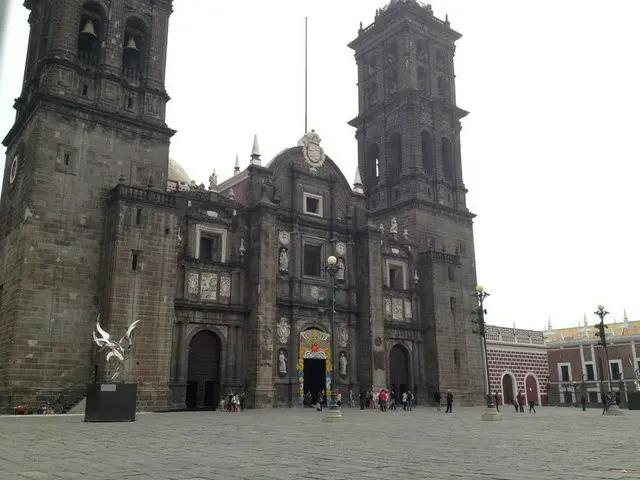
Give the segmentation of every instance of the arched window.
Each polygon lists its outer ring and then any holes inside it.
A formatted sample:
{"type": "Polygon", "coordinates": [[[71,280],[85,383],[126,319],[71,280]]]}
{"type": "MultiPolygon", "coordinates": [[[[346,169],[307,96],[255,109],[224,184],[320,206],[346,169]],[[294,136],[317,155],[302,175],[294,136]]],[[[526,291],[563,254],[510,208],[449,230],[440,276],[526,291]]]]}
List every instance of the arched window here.
{"type": "Polygon", "coordinates": [[[380,150],[378,144],[375,143],[370,145],[367,151],[366,166],[367,164],[367,178],[370,185],[375,184],[379,181],[380,175],[380,150]]]}
{"type": "Polygon", "coordinates": [[[452,181],[455,179],[455,168],[454,161],[453,150],[451,142],[448,138],[442,138],[441,141],[442,166],[444,175],[447,180],[452,181]]]}
{"type": "Polygon", "coordinates": [[[101,45],[103,40],[105,20],[105,13],[100,5],[96,2],[88,1],[83,6],[79,25],[78,40],[77,44],[79,61],[84,64],[94,66],[98,65],[99,61],[101,45]]]}
{"type": "Polygon", "coordinates": [[[122,58],[123,75],[128,78],[139,79],[140,75],[144,71],[147,47],[146,42],[147,37],[146,33],[147,29],[146,25],[138,17],[130,17],[126,23],[124,38],[122,58]]]}
{"type": "Polygon", "coordinates": [[[393,133],[389,139],[387,160],[388,178],[392,180],[399,178],[402,167],[402,141],[400,133],[393,133]]]}
{"type": "Polygon", "coordinates": [[[424,92],[426,91],[427,87],[427,78],[426,71],[423,67],[419,67],[417,71],[417,86],[419,91],[424,92]]]}
{"type": "Polygon", "coordinates": [[[433,136],[426,130],[421,131],[421,140],[422,162],[423,168],[425,173],[429,175],[435,173],[435,163],[433,157],[434,152],[433,147],[433,136]]]}

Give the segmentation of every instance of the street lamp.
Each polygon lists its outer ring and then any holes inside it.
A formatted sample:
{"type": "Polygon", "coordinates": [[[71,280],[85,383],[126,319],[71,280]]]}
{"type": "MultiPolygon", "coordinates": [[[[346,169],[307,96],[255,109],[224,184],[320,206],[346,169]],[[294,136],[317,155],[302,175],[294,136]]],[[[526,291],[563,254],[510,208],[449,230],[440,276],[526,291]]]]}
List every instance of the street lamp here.
{"type": "MultiPolygon", "coordinates": [[[[608,344],[606,336],[606,330],[608,327],[604,322],[604,318],[610,313],[605,310],[604,305],[600,304],[594,314],[600,318],[600,322],[594,327],[598,330],[594,335],[600,338],[599,344],[604,348],[607,371],[607,377],[609,388],[609,393],[613,393],[610,365],[608,353],[608,344]]],[[[609,406],[607,413],[608,415],[619,416],[623,414],[616,402],[609,406]]]]}
{"type": "Polygon", "coordinates": [[[478,325],[478,330],[474,332],[479,334],[482,339],[482,344],[484,351],[484,358],[487,383],[486,388],[486,410],[482,416],[482,420],[487,421],[497,421],[502,419],[500,412],[498,412],[494,403],[491,391],[490,377],[487,346],[486,335],[486,329],[484,316],[487,312],[484,306],[484,301],[490,294],[486,292],[483,286],[479,284],[476,288],[476,292],[472,295],[477,299],[477,307],[471,312],[476,315],[476,319],[471,322],[478,325]]]}
{"type": "Polygon", "coordinates": [[[342,421],[342,414],[337,402],[336,381],[336,375],[337,371],[336,364],[336,350],[335,319],[336,315],[335,308],[335,277],[339,269],[337,258],[332,255],[327,258],[327,264],[326,269],[329,279],[329,285],[327,298],[328,300],[328,306],[329,318],[331,326],[331,341],[330,345],[331,367],[332,371],[330,389],[331,387],[331,400],[327,414],[323,419],[326,422],[338,422],[342,421]]]}

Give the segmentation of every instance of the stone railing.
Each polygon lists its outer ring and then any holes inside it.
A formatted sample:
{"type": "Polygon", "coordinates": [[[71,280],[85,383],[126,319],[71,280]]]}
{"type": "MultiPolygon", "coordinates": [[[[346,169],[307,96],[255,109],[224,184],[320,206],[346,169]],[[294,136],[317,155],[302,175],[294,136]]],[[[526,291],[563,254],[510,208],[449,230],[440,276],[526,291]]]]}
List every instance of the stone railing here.
{"type": "Polygon", "coordinates": [[[110,193],[110,201],[114,201],[122,199],[152,203],[159,205],[174,207],[176,206],[176,196],[157,190],[118,184],[110,193]]]}

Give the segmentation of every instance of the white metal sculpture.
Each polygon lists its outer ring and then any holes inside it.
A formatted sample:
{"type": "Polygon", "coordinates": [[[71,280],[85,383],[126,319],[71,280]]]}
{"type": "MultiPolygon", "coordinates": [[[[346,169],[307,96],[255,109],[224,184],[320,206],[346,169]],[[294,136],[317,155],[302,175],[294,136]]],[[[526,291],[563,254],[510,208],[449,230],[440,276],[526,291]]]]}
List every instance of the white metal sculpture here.
{"type": "Polygon", "coordinates": [[[107,363],[114,358],[119,362],[110,380],[114,381],[120,376],[126,356],[130,353],[133,348],[133,332],[140,320],[133,322],[127,329],[124,336],[117,342],[112,339],[110,334],[101,328],[100,323],[100,314],[98,314],[96,321],[96,328],[93,333],[93,342],[99,347],[101,351],[108,349],[109,351],[106,356],[107,363]]]}

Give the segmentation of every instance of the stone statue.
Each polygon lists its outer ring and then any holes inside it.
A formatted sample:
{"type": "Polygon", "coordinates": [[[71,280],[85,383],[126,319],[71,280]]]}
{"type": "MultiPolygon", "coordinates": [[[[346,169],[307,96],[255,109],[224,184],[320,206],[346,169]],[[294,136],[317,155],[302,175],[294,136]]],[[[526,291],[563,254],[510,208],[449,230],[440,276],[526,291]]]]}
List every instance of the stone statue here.
{"type": "Polygon", "coordinates": [[[345,352],[341,352],[340,354],[339,361],[339,372],[342,377],[343,375],[343,377],[347,375],[347,367],[348,363],[345,352]]]}
{"type": "Polygon", "coordinates": [[[214,191],[217,189],[217,176],[214,169],[212,173],[209,177],[209,190],[214,191]]]}
{"type": "Polygon", "coordinates": [[[395,234],[399,233],[398,232],[398,224],[396,218],[397,217],[393,217],[391,221],[390,232],[390,233],[395,234]]]}
{"type": "Polygon", "coordinates": [[[279,270],[282,272],[289,272],[288,268],[289,262],[288,252],[286,248],[282,247],[280,250],[279,261],[279,270]]]}
{"type": "Polygon", "coordinates": [[[132,350],[134,345],[133,338],[133,333],[140,320],[133,322],[127,329],[124,336],[118,342],[114,341],[108,333],[101,328],[100,323],[100,314],[98,314],[96,321],[96,328],[93,333],[93,342],[100,348],[100,352],[106,349],[110,350],[106,356],[107,363],[114,358],[118,360],[118,365],[111,377],[110,381],[116,381],[120,375],[125,361],[125,357],[128,357],[132,350]]]}
{"type": "Polygon", "coordinates": [[[384,224],[381,223],[380,226],[380,230],[383,235],[385,232],[384,224]]]}
{"type": "Polygon", "coordinates": [[[345,267],[344,260],[341,258],[338,259],[336,277],[339,280],[344,280],[345,278],[345,267]]]}
{"type": "Polygon", "coordinates": [[[280,350],[278,360],[278,370],[281,375],[286,375],[287,373],[287,359],[286,361],[284,350],[280,350]]]}

